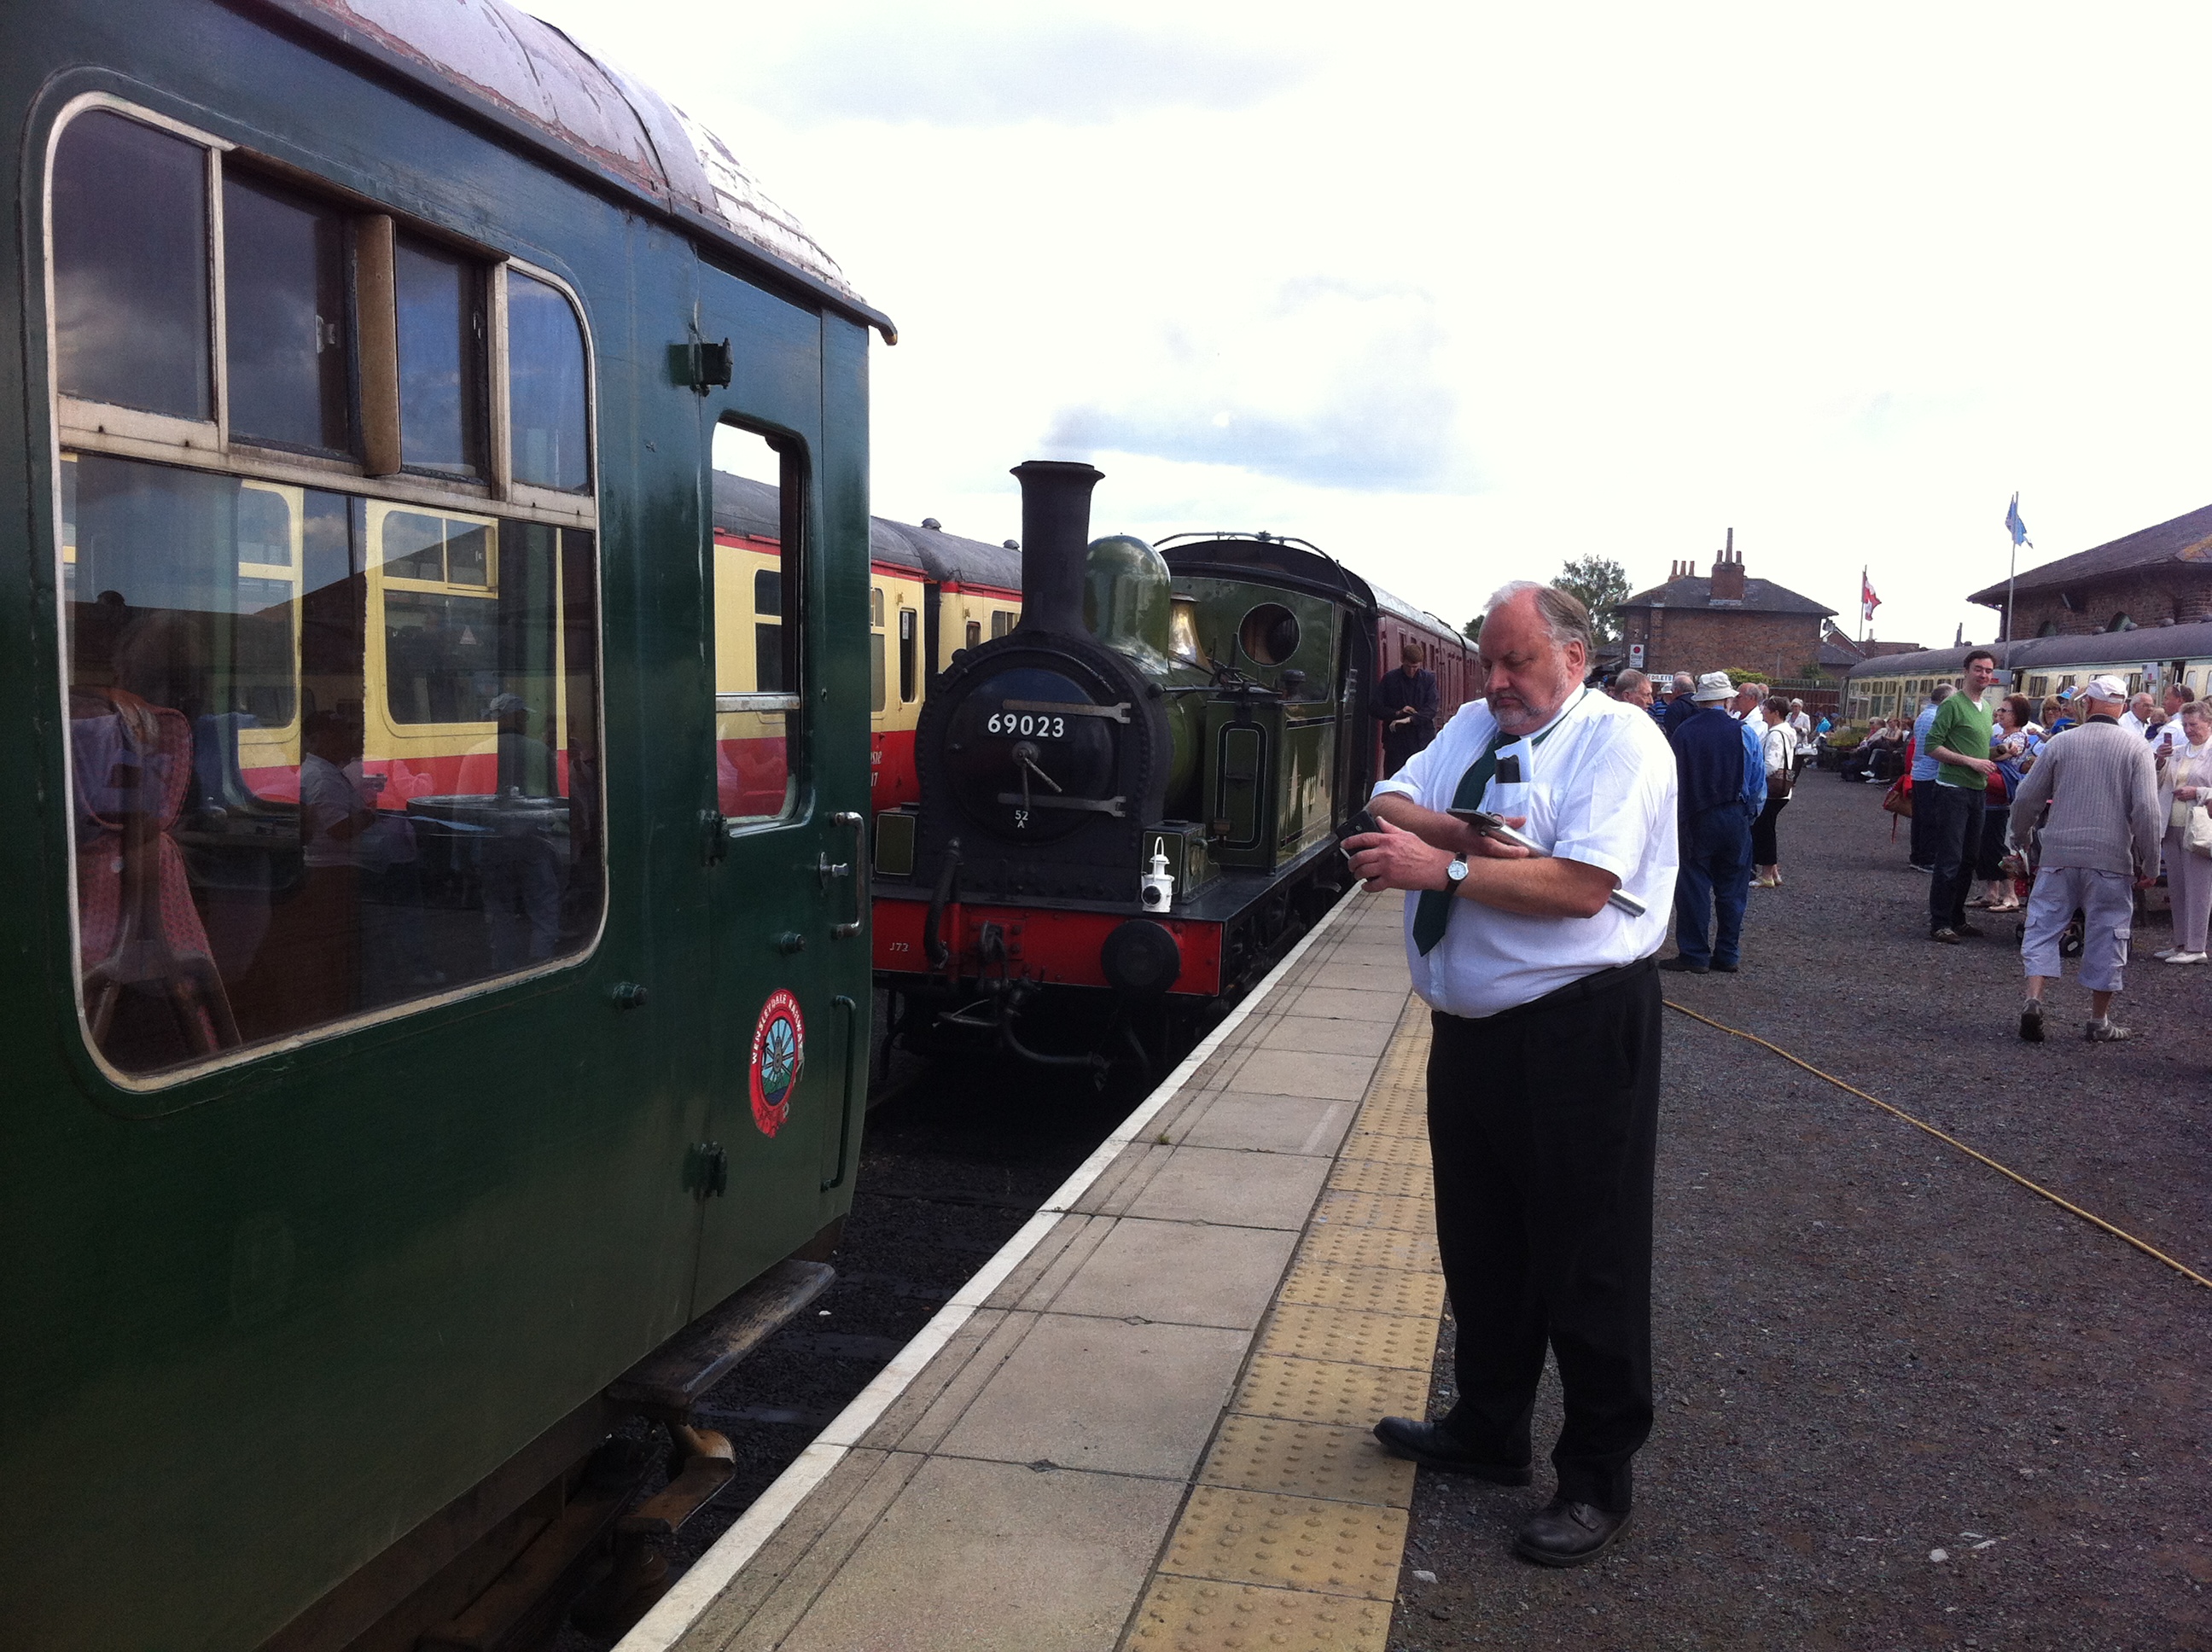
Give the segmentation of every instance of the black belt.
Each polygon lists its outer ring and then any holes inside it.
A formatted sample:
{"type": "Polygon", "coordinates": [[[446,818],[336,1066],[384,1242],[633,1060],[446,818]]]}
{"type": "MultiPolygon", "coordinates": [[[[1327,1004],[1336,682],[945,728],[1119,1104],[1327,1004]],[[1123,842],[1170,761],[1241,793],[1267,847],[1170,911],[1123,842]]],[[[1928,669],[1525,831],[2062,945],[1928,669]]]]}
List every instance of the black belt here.
{"type": "MultiPolygon", "coordinates": [[[[1513,1018],[1587,999],[1629,983],[1656,970],[1656,954],[1629,963],[1604,969],[1567,983],[1540,997],[1481,1017],[1449,1017],[1486,1025],[1496,1025],[1513,1018]]],[[[1434,1016],[1449,1016],[1449,1011],[1432,1011],[1434,1016]]]]}

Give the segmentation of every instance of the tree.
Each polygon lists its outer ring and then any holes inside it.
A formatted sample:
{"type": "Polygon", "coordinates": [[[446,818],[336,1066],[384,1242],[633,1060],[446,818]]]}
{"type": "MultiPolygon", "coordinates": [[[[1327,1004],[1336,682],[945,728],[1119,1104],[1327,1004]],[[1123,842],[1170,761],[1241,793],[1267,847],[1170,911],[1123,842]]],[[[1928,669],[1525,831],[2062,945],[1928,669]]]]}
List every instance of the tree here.
{"type": "Polygon", "coordinates": [[[1478,644],[1486,616],[1479,613],[1466,623],[1462,628],[1462,633],[1470,642],[1478,644]]]}
{"type": "Polygon", "coordinates": [[[1601,645],[1618,641],[1621,634],[1620,609],[1632,593],[1623,566],[1612,559],[1592,556],[1569,561],[1552,583],[1553,586],[1578,598],[1589,611],[1595,642],[1601,645]]]}

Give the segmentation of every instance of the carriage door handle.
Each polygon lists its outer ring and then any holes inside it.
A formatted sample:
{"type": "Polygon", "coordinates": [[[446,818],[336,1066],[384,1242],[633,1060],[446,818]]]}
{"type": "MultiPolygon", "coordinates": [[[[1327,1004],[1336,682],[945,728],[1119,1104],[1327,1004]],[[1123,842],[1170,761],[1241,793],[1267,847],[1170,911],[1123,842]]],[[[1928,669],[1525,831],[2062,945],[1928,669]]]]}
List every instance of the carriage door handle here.
{"type": "MultiPolygon", "coordinates": [[[[850,920],[833,926],[833,938],[848,938],[862,932],[867,911],[866,837],[866,818],[861,812],[839,811],[830,817],[834,824],[849,827],[854,834],[854,850],[851,862],[831,867],[823,880],[826,890],[828,876],[853,876],[854,897],[854,915],[850,920]]],[[[822,857],[822,865],[830,866],[826,854],[822,857]]]]}

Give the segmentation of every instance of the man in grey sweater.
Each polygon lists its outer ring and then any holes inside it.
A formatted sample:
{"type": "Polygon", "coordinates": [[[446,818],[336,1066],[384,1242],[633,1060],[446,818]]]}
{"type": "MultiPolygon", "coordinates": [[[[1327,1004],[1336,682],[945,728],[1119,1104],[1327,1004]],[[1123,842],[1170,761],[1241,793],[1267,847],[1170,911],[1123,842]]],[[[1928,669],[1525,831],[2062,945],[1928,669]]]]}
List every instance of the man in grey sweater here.
{"type": "Polygon", "coordinates": [[[2154,762],[2148,744],[2118,723],[2126,701],[2124,684],[2110,676],[2097,676],[2086,687],[2087,720],[2050,740],[2012,799],[2008,837],[2015,848],[2026,844],[2049,801],[2051,811],[2040,825],[2041,858],[2028,906],[2022,952],[2027,981],[2019,1035],[2029,1042],[2044,1041],[2043,996],[2046,982],[2061,975],[2059,941],[2075,908],[2085,914],[2081,981],[2092,992],[2092,1015],[2084,1029],[2089,1042],[2119,1042],[2132,1034],[2110,1019],[2110,1003],[2121,987],[2131,933],[2134,890],[2155,879],[2162,828],[2154,762]]]}

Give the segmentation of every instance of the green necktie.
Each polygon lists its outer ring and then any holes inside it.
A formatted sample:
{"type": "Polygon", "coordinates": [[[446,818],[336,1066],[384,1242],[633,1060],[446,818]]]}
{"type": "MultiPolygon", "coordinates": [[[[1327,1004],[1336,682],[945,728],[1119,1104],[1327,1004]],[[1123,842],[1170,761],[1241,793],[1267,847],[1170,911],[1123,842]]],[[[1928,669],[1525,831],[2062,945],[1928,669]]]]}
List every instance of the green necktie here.
{"type": "MultiPolygon", "coordinates": [[[[1425,890],[1420,893],[1415,914],[1413,937],[1418,951],[1425,957],[1442,940],[1458,897],[1454,890],[1425,890]]],[[[1479,808],[1482,799],[1495,773],[1497,754],[1501,746],[1514,743],[1501,729],[1490,745],[1465,772],[1454,794],[1451,808],[1479,808]]],[[[1565,720],[1562,713],[1529,742],[1531,750],[1540,744],[1565,720]]]]}

